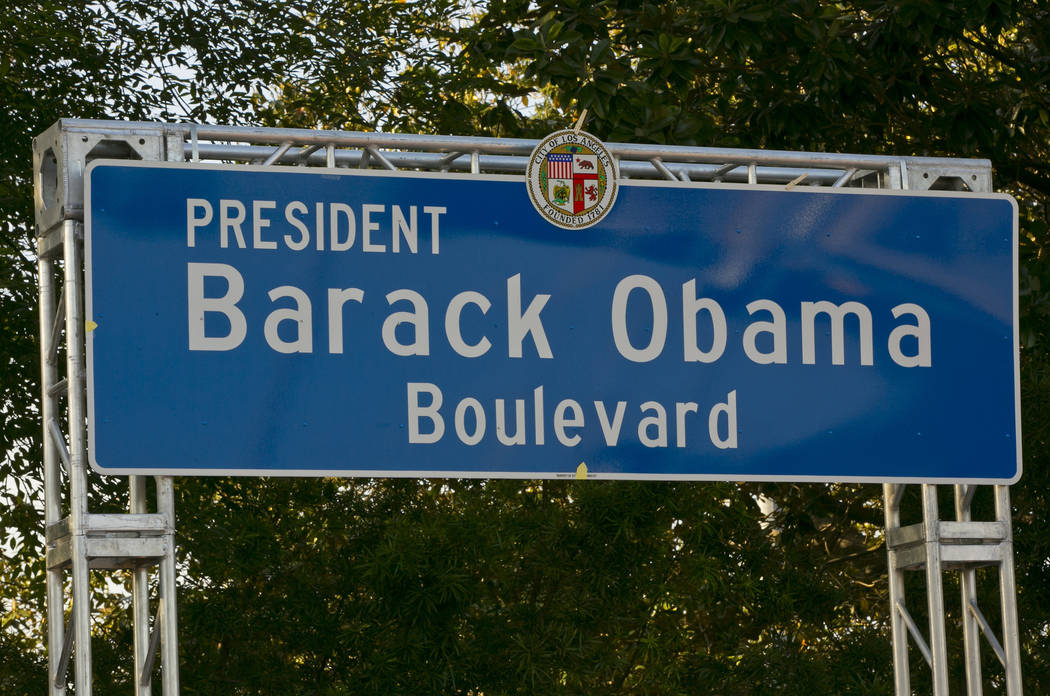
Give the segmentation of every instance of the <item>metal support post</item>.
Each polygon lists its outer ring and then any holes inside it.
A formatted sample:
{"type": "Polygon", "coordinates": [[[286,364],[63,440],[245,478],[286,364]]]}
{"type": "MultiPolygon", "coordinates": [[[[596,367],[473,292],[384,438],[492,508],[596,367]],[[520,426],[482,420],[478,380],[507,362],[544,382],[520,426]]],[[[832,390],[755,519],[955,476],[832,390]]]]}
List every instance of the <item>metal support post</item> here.
{"type": "Polygon", "coordinates": [[[177,637],[177,594],[174,548],[174,537],[175,523],[173,478],[169,477],[156,477],[157,488],[158,510],[165,519],[165,545],[168,551],[160,561],[159,571],[160,605],[161,610],[160,623],[155,630],[162,631],[162,667],[163,693],[167,696],[176,696],[179,691],[178,648],[177,637]]]}
{"type": "Polygon", "coordinates": [[[87,515],[86,443],[85,432],[86,415],[83,390],[81,386],[84,382],[84,359],[81,347],[84,343],[84,315],[82,309],[82,261],[77,233],[79,224],[71,220],[62,222],[63,228],[67,354],[67,379],[70,385],[67,397],[68,409],[68,434],[70,442],[70,516],[71,528],[74,644],[75,650],[75,682],[80,693],[90,694],[92,681],[90,631],[91,593],[86,541],[84,531],[87,515]]]}
{"type": "Polygon", "coordinates": [[[1004,537],[1000,543],[999,584],[1002,624],[1002,641],[1004,645],[1007,692],[1008,696],[1022,696],[1019,637],[1019,627],[1016,600],[1016,589],[1009,491],[1008,486],[994,486],[996,519],[1004,526],[1004,537]]]}
{"type": "MultiPolygon", "coordinates": [[[[61,517],[61,500],[59,458],[56,444],[50,432],[50,424],[58,417],[58,395],[52,393],[52,387],[58,380],[58,370],[53,347],[58,341],[54,328],[56,324],[56,298],[53,263],[49,257],[38,256],[38,272],[40,292],[41,376],[42,385],[41,412],[43,431],[43,446],[45,497],[45,527],[56,524],[61,517]]],[[[64,611],[65,597],[62,572],[48,567],[46,574],[48,645],[61,646],[64,642],[64,611]]],[[[58,652],[51,649],[48,653],[48,691],[51,696],[62,696],[65,692],[65,676],[58,674],[60,661],[58,652]]]]}
{"type": "MultiPolygon", "coordinates": [[[[136,696],[151,696],[152,661],[150,657],[150,643],[149,574],[148,568],[141,566],[133,569],[132,588],[134,645],[134,687],[136,696]]],[[[147,512],[146,493],[146,478],[141,476],[131,476],[129,481],[130,493],[130,513],[135,514],[143,514],[147,512]]]]}
{"type": "MultiPolygon", "coordinates": [[[[905,608],[904,570],[898,565],[896,551],[891,545],[887,544],[889,560],[888,572],[889,597],[891,612],[891,623],[895,693],[899,696],[911,693],[908,648],[908,630],[902,612],[905,608]]],[[[904,486],[900,484],[884,484],[884,513],[886,531],[900,527],[900,498],[904,486]]]]}
{"type": "Polygon", "coordinates": [[[947,650],[942,574],[940,527],[937,492],[936,485],[922,484],[922,502],[924,521],[926,562],[925,567],[929,624],[929,644],[931,652],[931,667],[933,674],[933,696],[949,696],[948,685],[947,650]]]}
{"type": "MultiPolygon", "coordinates": [[[[65,696],[70,681],[77,696],[90,696],[93,689],[91,637],[91,569],[131,569],[133,576],[132,596],[135,638],[134,693],[138,696],[150,695],[151,666],[162,632],[166,642],[163,665],[165,694],[175,696],[178,692],[175,610],[174,506],[171,478],[158,485],[159,513],[147,512],[145,478],[132,476],[130,483],[131,508],[128,514],[91,514],[89,507],[85,333],[82,227],[84,192],[83,174],[87,163],[97,157],[160,159],[167,152],[164,132],[153,125],[124,128],[122,132],[75,133],[66,122],[59,122],[34,141],[34,170],[37,210],[43,446],[47,597],[48,693],[52,696],[65,696]],[[158,602],[158,618],[152,641],[149,632],[149,566],[162,565],[159,585],[168,595],[158,602]],[[63,283],[56,291],[55,261],[61,253],[63,283]],[[71,609],[66,620],[67,581],[72,586],[71,609]],[[64,344],[64,365],[57,358],[64,344]],[[67,490],[64,513],[63,487],[67,490]],[[66,398],[65,414],[60,403],[66,398]]],[[[172,156],[183,157],[184,143],[180,136],[172,156]]]]}
{"type": "Polygon", "coordinates": [[[932,669],[934,696],[948,695],[946,630],[942,578],[945,571],[957,571],[960,578],[961,619],[967,696],[982,696],[981,643],[983,637],[1003,666],[1007,696],[1021,696],[1020,655],[1008,486],[994,486],[996,516],[994,521],[976,521],[972,520],[971,505],[977,486],[955,485],[955,521],[938,520],[936,487],[922,485],[923,522],[901,527],[900,520],[900,486],[884,486],[890,595],[893,613],[895,693],[899,696],[911,696],[906,632],[899,627],[902,620],[932,669]],[[922,570],[926,581],[929,613],[929,646],[911,619],[904,602],[902,572],[906,570],[922,570]],[[1000,640],[981,611],[978,594],[977,569],[989,566],[998,568],[1002,631],[1000,640]]]}
{"type": "MultiPolygon", "coordinates": [[[[960,588],[962,612],[961,617],[963,632],[967,696],[982,696],[981,666],[980,659],[980,628],[976,615],[970,609],[977,602],[976,567],[968,566],[960,569],[960,588]]],[[[967,522],[972,520],[970,506],[975,490],[975,486],[955,485],[955,508],[957,520],[967,522]]]]}

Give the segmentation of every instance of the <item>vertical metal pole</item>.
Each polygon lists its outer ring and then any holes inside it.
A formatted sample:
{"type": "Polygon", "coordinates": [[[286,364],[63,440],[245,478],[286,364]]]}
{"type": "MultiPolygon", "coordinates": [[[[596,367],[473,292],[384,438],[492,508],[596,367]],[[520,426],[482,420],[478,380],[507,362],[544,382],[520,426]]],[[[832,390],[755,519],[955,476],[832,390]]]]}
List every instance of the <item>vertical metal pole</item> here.
{"type": "Polygon", "coordinates": [[[1001,485],[994,486],[996,517],[1005,527],[1005,535],[1001,547],[1000,578],[1000,592],[1002,623],[1002,642],[1006,658],[1005,670],[1008,696],[1022,696],[1019,638],[1019,627],[1016,603],[1016,588],[1011,519],[1012,515],[1008,487],[1001,485]]]}
{"type": "MultiPolygon", "coordinates": [[[[50,394],[50,389],[57,381],[57,365],[51,362],[52,341],[57,340],[53,333],[56,309],[53,264],[49,258],[38,258],[41,352],[41,412],[43,428],[43,450],[45,501],[45,530],[61,519],[61,474],[56,446],[49,431],[49,425],[57,413],[57,396],[50,394]]],[[[56,670],[64,640],[64,614],[65,596],[62,570],[47,568],[46,573],[48,644],[48,691],[50,696],[62,696],[66,692],[64,680],[61,686],[55,684],[56,670]]]]}
{"type": "MultiPolygon", "coordinates": [[[[133,674],[135,696],[151,696],[151,684],[142,671],[146,664],[150,646],[150,638],[149,573],[147,567],[137,567],[133,570],[132,585],[134,644],[134,667],[133,674]]],[[[130,493],[130,513],[147,513],[146,476],[131,476],[129,481],[130,493]]]]}
{"type": "Polygon", "coordinates": [[[932,661],[934,696],[949,696],[948,686],[947,653],[943,591],[938,502],[936,485],[922,484],[922,502],[924,522],[926,561],[925,568],[930,632],[929,639],[932,661]]]}
{"type": "Polygon", "coordinates": [[[175,522],[173,481],[171,477],[157,476],[156,479],[158,510],[167,520],[165,535],[166,553],[160,564],[159,572],[160,578],[161,626],[157,629],[162,631],[162,680],[164,696],[176,696],[179,692],[179,673],[176,588],[175,547],[174,531],[175,522]]]}
{"type": "Polygon", "coordinates": [[[83,348],[84,342],[84,316],[82,308],[82,260],[77,234],[78,223],[67,219],[64,223],[64,250],[68,389],[67,393],[70,448],[70,479],[71,485],[70,506],[75,662],[74,680],[77,696],[90,696],[92,689],[92,666],[90,638],[91,593],[85,534],[85,525],[88,507],[86,467],[85,398],[83,387],[85,380],[83,348]]]}
{"type": "MultiPolygon", "coordinates": [[[[893,641],[893,649],[895,696],[911,696],[907,627],[900,612],[905,606],[905,595],[904,572],[898,565],[896,552],[891,548],[887,539],[888,559],[889,598],[891,606],[891,625],[893,641]]],[[[888,538],[891,530],[900,529],[901,523],[900,504],[903,498],[902,492],[903,484],[884,484],[886,532],[888,538]]],[[[891,166],[886,171],[888,188],[895,189],[903,188],[899,170],[891,166]]]]}
{"type": "MultiPolygon", "coordinates": [[[[161,686],[164,696],[178,696],[180,688],[179,675],[177,604],[175,554],[175,512],[173,482],[172,477],[155,477],[155,483],[158,512],[166,517],[165,546],[166,552],[158,570],[158,615],[153,630],[162,642],[161,654],[162,666],[161,686]]],[[[334,142],[325,145],[326,155],[326,165],[330,168],[336,167],[334,142]]],[[[152,636],[150,643],[155,644],[152,636]]]]}
{"type": "MultiPolygon", "coordinates": [[[[893,646],[893,661],[895,692],[896,696],[911,696],[907,628],[897,608],[903,606],[905,601],[904,572],[897,565],[897,553],[887,542],[888,556],[888,578],[893,646]]],[[[885,527],[887,537],[891,531],[900,528],[900,497],[897,490],[902,484],[883,484],[885,527]]]]}
{"type": "MultiPolygon", "coordinates": [[[[976,569],[973,565],[960,569],[960,584],[964,646],[965,670],[967,685],[967,696],[982,696],[983,690],[980,657],[980,628],[976,617],[970,609],[971,603],[977,600],[976,569]]],[[[970,500],[966,495],[966,485],[954,485],[955,498],[956,520],[962,522],[971,522],[970,500]]]]}

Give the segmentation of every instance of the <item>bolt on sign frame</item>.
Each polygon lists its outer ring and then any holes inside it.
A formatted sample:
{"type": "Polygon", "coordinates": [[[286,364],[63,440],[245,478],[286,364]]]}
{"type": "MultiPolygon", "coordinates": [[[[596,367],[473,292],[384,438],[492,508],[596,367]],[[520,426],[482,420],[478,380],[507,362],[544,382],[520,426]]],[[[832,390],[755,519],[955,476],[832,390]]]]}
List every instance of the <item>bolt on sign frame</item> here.
{"type": "MultiPolygon", "coordinates": [[[[50,694],[92,693],[90,570],[127,568],[133,570],[134,688],[138,696],[150,694],[155,662],[159,656],[163,693],[178,694],[174,479],[155,475],[156,512],[147,511],[147,476],[129,475],[130,511],[124,514],[93,514],[88,508],[89,475],[85,349],[84,239],[85,169],[97,159],[214,164],[416,171],[472,177],[493,174],[524,175],[535,140],[63,119],[33,140],[39,278],[47,559],[47,620],[50,694]]],[[[1022,694],[1010,508],[1008,485],[989,486],[995,501],[995,519],[976,522],[970,512],[978,485],[954,485],[955,519],[941,520],[937,485],[918,484],[922,521],[904,525],[905,484],[883,484],[896,695],[911,695],[909,636],[931,671],[934,696],[948,696],[947,631],[942,579],[945,572],[960,573],[962,634],[968,696],[982,695],[981,644],[982,635],[1003,666],[1002,680],[1009,696],[1022,694]],[[984,566],[998,569],[1001,631],[997,635],[978,603],[977,570],[984,566]],[[924,582],[929,626],[924,635],[906,605],[905,576],[910,569],[924,582]]],[[[612,143],[607,147],[617,162],[620,179],[815,187],[987,193],[992,190],[992,168],[987,160],[875,156],[612,143]]]]}

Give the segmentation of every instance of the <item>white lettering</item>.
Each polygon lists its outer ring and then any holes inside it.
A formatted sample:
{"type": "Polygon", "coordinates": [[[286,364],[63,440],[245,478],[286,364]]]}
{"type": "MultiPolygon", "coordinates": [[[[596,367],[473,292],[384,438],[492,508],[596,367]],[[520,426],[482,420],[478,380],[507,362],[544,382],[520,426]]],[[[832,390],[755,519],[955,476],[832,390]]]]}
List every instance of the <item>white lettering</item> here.
{"type": "Polygon", "coordinates": [[[825,314],[829,317],[830,325],[832,356],[832,364],[844,365],[845,356],[844,320],[847,314],[854,314],[859,320],[860,365],[873,365],[872,321],[870,310],[864,305],[854,300],[838,305],[826,300],[818,302],[803,302],[801,306],[802,322],[802,351],[804,364],[815,364],[815,317],[819,314],[825,314]]]}
{"type": "Polygon", "coordinates": [[[395,312],[389,315],[384,322],[382,329],[382,335],[385,346],[394,354],[400,356],[423,355],[429,355],[429,316],[427,303],[420,293],[406,289],[398,289],[386,295],[387,302],[391,305],[399,301],[409,301],[413,307],[412,311],[395,312]],[[406,324],[413,327],[414,336],[411,343],[403,344],[398,341],[396,329],[399,324],[406,324]]]}
{"type": "Polygon", "coordinates": [[[772,317],[773,322],[755,321],[750,324],[745,331],[743,339],[744,350],[749,359],[758,364],[785,364],[787,360],[787,351],[786,316],[782,308],[774,300],[760,299],[745,305],[750,315],[758,311],[768,311],[772,317]],[[772,335],[773,345],[772,351],[767,353],[760,351],[757,345],[757,336],[761,333],[768,333],[772,335]]]}
{"type": "Polygon", "coordinates": [[[617,403],[612,422],[610,423],[604,402],[595,400],[594,403],[603,434],[607,445],[611,447],[617,445],[623,421],[627,403],[624,401],[618,401],[617,403]]]}
{"type": "Polygon", "coordinates": [[[676,446],[680,448],[686,447],[686,425],[685,418],[688,413],[698,413],[698,404],[695,402],[676,402],[676,446]]]}
{"type": "Polygon", "coordinates": [[[187,201],[187,246],[191,248],[195,246],[195,231],[197,228],[207,226],[211,221],[213,217],[213,211],[210,202],[204,199],[190,198],[187,201]],[[203,210],[203,216],[197,218],[196,213],[198,208],[203,210]]]}
{"type": "Polygon", "coordinates": [[[448,306],[445,317],[445,330],[450,345],[459,355],[470,358],[481,357],[491,348],[491,343],[484,335],[476,344],[469,344],[464,341],[461,334],[460,319],[463,308],[468,304],[473,304],[480,308],[482,314],[486,314],[491,305],[490,301],[483,295],[477,292],[469,291],[460,293],[453,297],[448,306]]]}
{"type": "Polygon", "coordinates": [[[445,214],[448,210],[443,206],[424,206],[423,212],[430,215],[431,219],[431,253],[435,255],[439,253],[439,225],[440,215],[445,214]]]}
{"type": "Polygon", "coordinates": [[[276,209],[276,201],[253,200],[253,248],[258,249],[277,249],[277,242],[272,240],[266,241],[262,239],[262,230],[270,226],[270,220],[264,217],[263,210],[276,209]]]}
{"type": "Polygon", "coordinates": [[[379,229],[379,223],[372,221],[371,217],[372,213],[382,213],[385,209],[385,205],[364,204],[362,207],[362,250],[365,252],[385,252],[386,248],[385,245],[371,243],[371,233],[379,229]]]}
{"type": "Polygon", "coordinates": [[[318,251],[324,251],[324,204],[321,202],[317,202],[315,208],[316,213],[315,218],[315,227],[316,247],[318,251]]]}
{"type": "Polygon", "coordinates": [[[544,420],[544,407],[543,386],[537,386],[534,391],[534,417],[535,439],[535,444],[542,445],[545,443],[544,420]]]}
{"type": "Polygon", "coordinates": [[[737,449],[737,412],[736,389],[728,393],[726,402],[716,404],[711,410],[709,416],[709,436],[712,443],[720,449],[737,449]],[[723,413],[726,417],[727,436],[723,439],[719,433],[719,419],[723,413]]]}
{"type": "Polygon", "coordinates": [[[307,206],[303,203],[298,201],[291,201],[285,208],[285,218],[287,222],[298,230],[300,235],[299,240],[293,242],[291,235],[288,234],[284,235],[285,244],[291,249],[295,251],[299,251],[306,248],[309,243],[309,231],[305,224],[293,214],[296,210],[301,214],[305,214],[308,210],[307,206]]]}
{"type": "Polygon", "coordinates": [[[518,399],[514,400],[515,408],[515,430],[513,435],[509,435],[506,426],[505,399],[496,399],[495,405],[496,419],[496,430],[497,438],[501,444],[509,446],[526,444],[525,419],[525,399],[518,399]]]}
{"type": "Polygon", "coordinates": [[[455,411],[455,426],[456,434],[463,443],[469,446],[477,445],[484,437],[486,422],[484,411],[480,402],[476,399],[469,397],[459,402],[455,411]],[[466,413],[468,409],[473,411],[475,423],[473,434],[466,431],[466,413]]]}
{"type": "Polygon", "coordinates": [[[264,325],[264,336],[270,347],[281,353],[312,353],[312,325],[311,302],[305,292],[295,286],[280,286],[269,291],[268,296],[271,302],[284,297],[291,297],[297,305],[293,308],[282,308],[274,310],[266,319],[264,325]],[[297,337],[289,342],[279,336],[279,325],[285,321],[292,321],[297,337]]]}
{"type": "Polygon", "coordinates": [[[393,228],[392,237],[392,251],[397,254],[400,250],[400,239],[403,234],[408,250],[413,254],[417,253],[417,210],[416,206],[409,206],[409,219],[407,222],[399,205],[392,205],[392,224],[393,228]]]}
{"type": "Polygon", "coordinates": [[[696,298],[696,279],[684,283],[682,292],[683,308],[683,323],[684,359],[688,362],[712,363],[718,360],[724,352],[727,341],[727,328],[725,315],[719,303],[710,298],[696,298]],[[697,333],[697,314],[705,309],[711,318],[711,348],[705,352],[698,347],[699,340],[697,333]]]}
{"type": "Polygon", "coordinates": [[[187,269],[189,350],[194,351],[227,351],[238,347],[245,338],[247,331],[247,323],[244,315],[235,304],[242,298],[244,290],[244,279],[234,267],[225,264],[207,263],[189,263],[187,269]],[[225,336],[205,336],[205,316],[209,311],[223,314],[230,323],[229,333],[225,336]],[[227,285],[226,293],[219,298],[204,297],[204,280],[205,276],[225,278],[227,285]]]}
{"type": "Polygon", "coordinates": [[[541,294],[535,296],[524,313],[521,312],[521,275],[517,274],[507,279],[508,329],[508,347],[509,357],[522,358],[522,342],[526,335],[531,335],[539,357],[551,360],[553,356],[539,315],[549,299],[551,295],[541,294]]]}
{"type": "Polygon", "coordinates": [[[363,290],[356,288],[339,289],[331,288],[328,292],[329,353],[336,354],[343,354],[343,305],[348,301],[363,302],[364,294],[363,290]]]}
{"type": "Polygon", "coordinates": [[[432,444],[439,441],[443,436],[445,427],[443,418],[439,412],[443,399],[442,392],[436,385],[429,383],[415,383],[409,382],[407,386],[408,400],[408,443],[432,444]],[[420,431],[420,421],[423,417],[432,423],[433,429],[428,434],[420,431]],[[430,406],[421,407],[419,396],[422,392],[431,395],[430,406]]]}
{"type": "Polygon", "coordinates": [[[917,325],[910,325],[906,324],[896,327],[891,333],[888,340],[888,348],[891,356],[895,363],[904,367],[930,367],[932,363],[931,352],[930,319],[928,314],[921,306],[911,303],[896,305],[892,310],[893,318],[898,319],[905,313],[910,314],[916,318],[917,325]],[[917,344],[915,356],[905,355],[901,345],[902,341],[907,336],[915,336],[917,344]]]}
{"type": "Polygon", "coordinates": [[[651,448],[667,446],[667,419],[665,407],[654,401],[647,401],[640,405],[641,412],[651,411],[656,414],[641,419],[638,428],[638,437],[643,445],[651,448]],[[656,430],[655,438],[649,435],[649,428],[655,426],[656,430]]]}
{"type": "Polygon", "coordinates": [[[612,328],[615,345],[622,356],[634,362],[650,362],[661,354],[666,340],[668,317],[666,301],[660,285],[653,278],[643,275],[631,275],[620,281],[615,288],[612,304],[612,328]],[[633,346],[627,333],[627,304],[630,293],[638,288],[648,294],[653,316],[652,331],[648,345],[642,349],[638,349],[633,346]]]}
{"type": "Polygon", "coordinates": [[[571,399],[564,399],[556,406],[553,419],[553,425],[556,437],[563,446],[573,447],[578,445],[582,438],[579,434],[567,435],[566,428],[572,427],[577,428],[584,426],[584,419],[582,409],[579,403],[571,399]],[[566,417],[567,410],[572,412],[571,417],[566,417]]]}
{"type": "Polygon", "coordinates": [[[246,209],[240,201],[224,199],[220,201],[220,245],[223,249],[228,247],[229,239],[229,232],[233,231],[239,248],[246,248],[241,226],[246,216],[246,209]],[[235,213],[231,216],[231,210],[235,213]]]}
{"type": "Polygon", "coordinates": [[[350,249],[353,245],[356,238],[356,220],[352,209],[347,205],[343,203],[331,203],[329,212],[330,218],[330,249],[333,251],[345,251],[350,249]],[[339,219],[341,213],[347,219],[347,232],[345,238],[341,240],[339,238],[339,219]]]}

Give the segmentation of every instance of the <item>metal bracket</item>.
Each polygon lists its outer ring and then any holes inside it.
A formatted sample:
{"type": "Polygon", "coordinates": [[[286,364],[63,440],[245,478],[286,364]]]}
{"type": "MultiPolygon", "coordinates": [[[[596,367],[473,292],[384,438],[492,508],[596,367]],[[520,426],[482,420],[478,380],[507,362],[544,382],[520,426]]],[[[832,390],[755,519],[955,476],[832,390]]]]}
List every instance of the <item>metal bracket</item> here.
{"type": "MultiPolygon", "coordinates": [[[[99,569],[137,568],[155,565],[165,557],[168,549],[167,535],[169,531],[165,516],[158,513],[142,513],[138,514],[89,514],[85,516],[83,526],[79,533],[83,535],[86,548],[85,554],[90,569],[99,569]]],[[[71,565],[73,557],[73,523],[68,517],[47,528],[47,568],[52,569],[65,568],[71,565]]]]}
{"type": "Polygon", "coordinates": [[[147,160],[159,160],[164,158],[164,137],[154,128],[136,128],[130,125],[121,132],[100,133],[74,132],[67,127],[68,120],[60,120],[33,140],[33,163],[37,236],[43,236],[65,219],[83,219],[84,194],[83,177],[88,163],[94,159],[105,158],[147,160]]]}
{"type": "Polygon", "coordinates": [[[907,171],[908,189],[921,191],[932,190],[981,192],[992,192],[992,179],[990,170],[986,167],[974,166],[968,162],[961,162],[949,164],[941,160],[930,158],[911,158],[907,171]]]}

